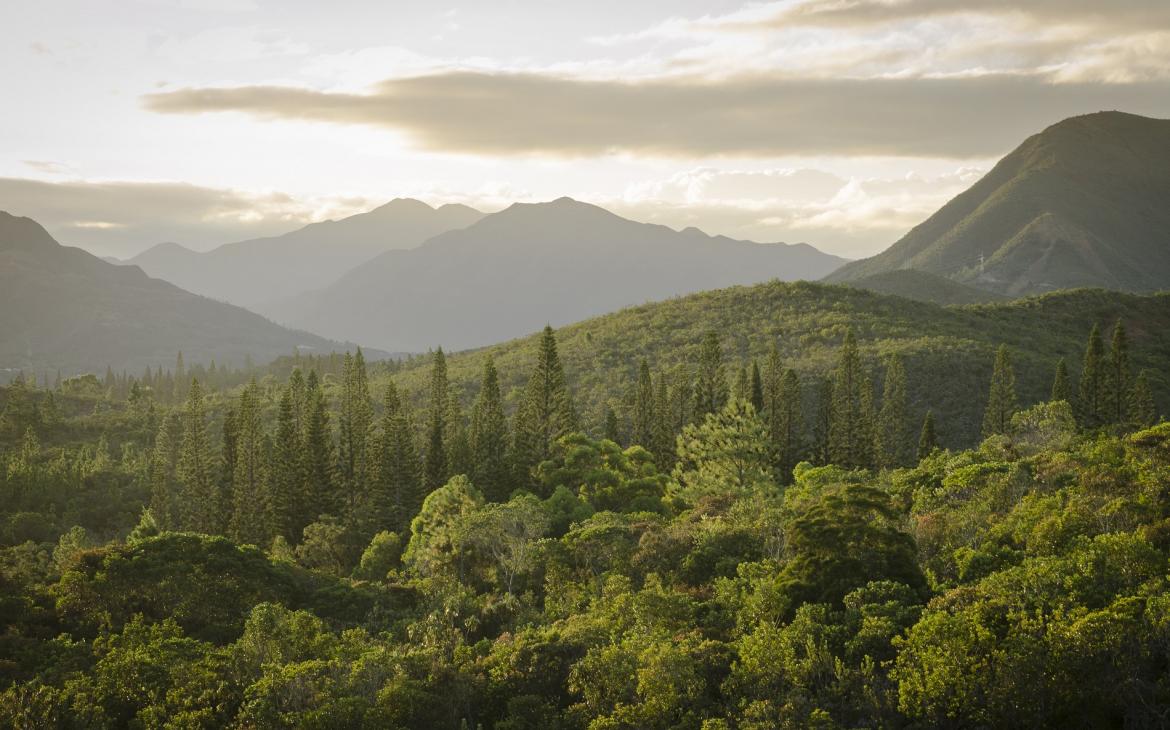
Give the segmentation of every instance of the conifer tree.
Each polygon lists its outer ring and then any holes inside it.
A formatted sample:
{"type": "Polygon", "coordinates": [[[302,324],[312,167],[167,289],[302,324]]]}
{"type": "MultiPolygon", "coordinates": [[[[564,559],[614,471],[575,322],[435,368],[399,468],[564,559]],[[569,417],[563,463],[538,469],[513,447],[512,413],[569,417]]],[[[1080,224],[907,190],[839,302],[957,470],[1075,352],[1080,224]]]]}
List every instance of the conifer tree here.
{"type": "Polygon", "coordinates": [[[764,406],[763,386],[760,368],[758,362],[753,359],[751,365],[751,369],[749,379],[749,393],[747,398],[757,413],[762,413],[764,406]]]}
{"type": "Polygon", "coordinates": [[[448,403],[448,412],[445,421],[444,451],[447,456],[447,469],[452,474],[462,474],[469,477],[473,468],[469,433],[464,421],[463,413],[457,396],[449,392],[448,403]]]}
{"type": "Polygon", "coordinates": [[[861,403],[859,431],[860,445],[860,465],[869,468],[875,466],[876,460],[874,449],[877,414],[874,399],[874,384],[871,376],[867,371],[862,382],[861,403]]]}
{"type": "Polygon", "coordinates": [[[274,439],[271,472],[271,488],[274,525],[276,533],[290,544],[295,545],[299,542],[304,528],[308,523],[304,522],[305,510],[303,502],[305,480],[302,471],[302,446],[301,433],[298,426],[293,388],[290,382],[282,391],[278,406],[276,435],[274,439]]]}
{"type": "Polygon", "coordinates": [[[413,425],[406,407],[392,380],[387,386],[380,429],[377,477],[373,486],[371,502],[375,529],[401,532],[407,528],[422,502],[421,469],[413,425]]]}
{"type": "Polygon", "coordinates": [[[306,406],[302,456],[303,462],[302,471],[305,480],[302,499],[304,510],[301,519],[306,525],[316,521],[323,514],[337,515],[337,508],[334,488],[333,455],[334,449],[330,424],[330,417],[325,396],[315,371],[310,371],[306,384],[306,406]]]}
{"type": "Polygon", "coordinates": [[[746,364],[741,364],[736,373],[736,379],[732,391],[732,398],[739,400],[750,401],[750,383],[748,371],[746,364]]]}
{"type": "Polygon", "coordinates": [[[674,368],[670,374],[668,383],[669,399],[669,415],[672,434],[670,451],[674,452],[674,439],[673,434],[679,432],[684,426],[697,420],[694,408],[694,389],[689,368],[683,363],[674,368]]]}
{"type": "Polygon", "coordinates": [[[1087,343],[1078,387],[1078,397],[1079,417],[1082,427],[1089,429],[1097,428],[1104,423],[1105,403],[1105,374],[1103,370],[1103,345],[1098,325],[1094,324],[1087,343]]]}
{"type": "Polygon", "coordinates": [[[833,376],[831,417],[829,424],[829,455],[833,463],[852,468],[868,466],[870,453],[872,449],[872,418],[867,416],[865,407],[867,402],[872,413],[872,389],[866,397],[866,377],[863,373],[855,337],[851,328],[846,332],[838,365],[833,376]]]}
{"type": "Polygon", "coordinates": [[[508,459],[508,439],[506,418],[503,408],[498,380],[498,374],[490,355],[485,362],[479,391],[472,409],[470,429],[470,441],[472,457],[472,481],[490,501],[505,501],[510,493],[508,459]]]}
{"type": "Polygon", "coordinates": [[[781,483],[786,483],[792,479],[792,470],[800,457],[803,425],[799,380],[794,370],[783,368],[778,348],[773,346],[766,362],[761,390],[762,408],[760,412],[767,428],[773,463],[781,483]]]}
{"type": "Polygon", "coordinates": [[[1122,425],[1128,422],[1127,411],[1132,389],[1132,381],[1129,364],[1129,350],[1127,333],[1122,321],[1119,317],[1113,330],[1108,365],[1108,371],[1104,383],[1104,392],[1105,420],[1110,423],[1122,425]]]}
{"type": "Polygon", "coordinates": [[[875,456],[878,467],[891,468],[905,464],[907,447],[907,380],[900,356],[892,355],[888,360],[883,387],[882,403],[875,431],[875,456]]]}
{"type": "Polygon", "coordinates": [[[933,412],[928,410],[924,419],[919,438],[917,450],[917,457],[920,460],[931,454],[938,446],[933,412]]]}
{"type": "Polygon", "coordinates": [[[180,443],[183,425],[178,413],[171,411],[164,417],[155,438],[154,445],[149,463],[149,477],[151,492],[150,509],[163,529],[180,529],[179,501],[179,488],[177,474],[177,468],[180,452],[180,443]]]}
{"type": "Polygon", "coordinates": [[[424,487],[428,492],[446,484],[448,473],[447,457],[444,447],[446,432],[446,422],[449,410],[447,370],[445,356],[441,347],[432,355],[432,365],[425,458],[424,463],[424,487]]]}
{"type": "Polygon", "coordinates": [[[216,533],[220,520],[218,498],[212,467],[205,412],[203,390],[199,381],[193,379],[188,390],[186,405],[182,415],[182,443],[178,466],[178,476],[180,484],[180,525],[183,530],[207,533],[216,533]]]}
{"type": "Polygon", "coordinates": [[[555,334],[551,326],[546,326],[540,341],[536,366],[530,378],[522,401],[515,416],[513,458],[513,465],[517,486],[539,486],[531,471],[549,456],[552,445],[559,438],[577,429],[577,416],[566,383],[563,368],[558,354],[555,334]]]}
{"type": "Polygon", "coordinates": [[[187,377],[183,356],[180,350],[176,357],[176,361],[173,384],[173,398],[175,402],[180,402],[186,397],[187,377]]]}
{"type": "Polygon", "coordinates": [[[619,423],[617,415],[612,406],[606,405],[604,409],[603,419],[602,438],[621,445],[622,441],[619,423]]]}
{"type": "Polygon", "coordinates": [[[653,439],[654,422],[656,417],[653,384],[648,362],[643,358],[639,365],[638,379],[635,391],[632,425],[631,443],[650,449],[653,439]]]}
{"type": "MultiPolygon", "coordinates": [[[[651,438],[647,448],[654,455],[656,464],[660,473],[668,473],[675,463],[675,417],[672,411],[672,404],[666,376],[660,373],[657,377],[654,386],[654,416],[651,428],[651,438]]],[[[690,398],[683,398],[684,405],[690,398]]]]}
{"type": "Polygon", "coordinates": [[[218,499],[217,532],[226,535],[233,507],[234,491],[233,485],[237,453],[238,433],[237,409],[233,403],[226,406],[222,429],[220,459],[220,471],[218,483],[218,499]]]}
{"type": "Polygon", "coordinates": [[[717,333],[711,332],[705,336],[700,348],[698,367],[694,389],[695,404],[693,418],[700,419],[707,414],[719,412],[727,400],[727,385],[722,353],[717,333]]]}
{"type": "Polygon", "coordinates": [[[336,476],[342,499],[341,511],[346,524],[351,527],[356,525],[366,500],[369,471],[367,449],[371,434],[373,416],[370,401],[366,368],[363,354],[359,348],[353,357],[347,352],[343,358],[342,390],[338,420],[338,458],[339,466],[336,476]]]}
{"type": "Polygon", "coordinates": [[[813,425],[813,440],[812,457],[814,462],[819,465],[827,465],[831,459],[831,444],[834,392],[833,378],[825,377],[819,381],[816,393],[816,410],[813,425]]]}
{"type": "Polygon", "coordinates": [[[1057,362],[1054,375],[1050,398],[1050,401],[1064,401],[1072,404],[1072,395],[1065,358],[1060,358],[1057,362]]]}
{"type": "Polygon", "coordinates": [[[1002,344],[997,351],[989,392],[989,396],[983,422],[983,433],[985,437],[997,434],[1007,434],[1012,417],[1017,409],[1014,372],[1007,347],[1002,344]]]}
{"type": "Polygon", "coordinates": [[[1140,429],[1148,428],[1154,425],[1157,420],[1157,412],[1151,389],[1149,385],[1147,371],[1142,370],[1134,381],[1129,398],[1128,412],[1131,424],[1140,429]]]}
{"type": "Polygon", "coordinates": [[[235,542],[259,545],[268,545],[272,538],[271,504],[267,468],[266,438],[263,427],[259,389],[254,378],[242,391],[238,402],[236,460],[233,482],[233,509],[229,527],[230,535],[235,542]]]}

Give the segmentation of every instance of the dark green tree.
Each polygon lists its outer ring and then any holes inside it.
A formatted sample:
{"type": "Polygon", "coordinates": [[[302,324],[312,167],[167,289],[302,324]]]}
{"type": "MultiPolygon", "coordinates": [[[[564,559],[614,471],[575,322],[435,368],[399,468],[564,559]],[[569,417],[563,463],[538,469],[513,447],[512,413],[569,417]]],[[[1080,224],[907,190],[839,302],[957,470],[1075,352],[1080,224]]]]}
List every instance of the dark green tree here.
{"type": "Polygon", "coordinates": [[[304,485],[301,432],[298,427],[293,390],[291,383],[282,390],[278,406],[276,432],[273,445],[273,455],[271,467],[271,491],[275,533],[294,546],[299,542],[308,517],[303,503],[305,494],[304,485]]]}
{"type": "Polygon", "coordinates": [[[182,443],[178,466],[178,477],[180,485],[179,519],[181,530],[210,533],[216,532],[220,522],[218,498],[211,460],[211,449],[208,439],[203,390],[198,380],[193,379],[187,392],[187,400],[182,416],[182,443]]]}
{"type": "Polygon", "coordinates": [[[346,525],[351,528],[358,523],[368,498],[367,490],[370,474],[370,467],[367,450],[372,431],[373,414],[370,399],[364,356],[359,348],[355,355],[345,354],[343,361],[342,388],[338,418],[338,465],[336,479],[342,498],[341,511],[346,525]]]}
{"type": "Polygon", "coordinates": [[[311,371],[306,382],[304,427],[301,472],[304,480],[301,499],[302,511],[296,523],[307,525],[316,521],[323,514],[336,514],[337,508],[334,486],[334,449],[330,424],[330,417],[324,393],[315,371],[311,371]]]}
{"type": "Polygon", "coordinates": [[[833,378],[825,377],[818,382],[816,393],[816,409],[812,429],[813,433],[812,458],[817,465],[824,465],[830,463],[832,455],[831,448],[831,441],[834,394],[833,378]]]}
{"type": "Polygon", "coordinates": [[[829,455],[832,462],[838,465],[857,468],[870,466],[872,447],[872,385],[863,371],[854,333],[851,329],[846,332],[839,361],[833,376],[831,417],[829,424],[829,455]]]}
{"type": "Polygon", "coordinates": [[[1014,372],[1007,347],[1002,344],[997,351],[989,392],[988,402],[983,419],[983,436],[1008,433],[1011,420],[1017,409],[1014,372]]]}
{"type": "Polygon", "coordinates": [[[938,446],[935,425],[935,420],[932,411],[928,410],[924,419],[920,433],[917,450],[917,457],[920,460],[931,454],[938,446]]]}
{"type": "Polygon", "coordinates": [[[653,431],[657,415],[655,411],[655,399],[654,388],[648,362],[643,358],[640,362],[638,372],[638,380],[636,385],[633,409],[631,443],[650,449],[653,441],[653,431]]]}
{"type": "Polygon", "coordinates": [[[373,530],[391,530],[400,532],[407,527],[422,502],[421,469],[414,431],[409,413],[392,380],[387,385],[379,437],[377,476],[372,487],[373,530]]]}
{"type": "Polygon", "coordinates": [[[163,529],[181,529],[180,504],[180,490],[177,472],[177,467],[181,452],[180,447],[183,427],[183,423],[178,413],[172,411],[163,418],[155,438],[148,467],[148,473],[151,491],[150,510],[163,529]]]}
{"type": "Polygon", "coordinates": [[[1098,325],[1094,324],[1086,346],[1078,388],[1078,417],[1082,427],[1092,429],[1101,426],[1105,421],[1105,376],[1103,360],[1103,345],[1098,325]]]}
{"type": "Polygon", "coordinates": [[[447,367],[444,353],[440,346],[432,355],[432,366],[423,479],[425,488],[429,491],[440,487],[447,481],[448,469],[448,461],[444,446],[447,433],[446,424],[449,412],[447,367]]]}
{"type": "Polygon", "coordinates": [[[1064,358],[1060,358],[1057,362],[1054,375],[1050,398],[1051,401],[1064,401],[1072,404],[1072,392],[1067,369],[1066,363],[1064,358]]]}
{"type": "Polygon", "coordinates": [[[1154,425],[1157,420],[1157,410],[1149,383],[1147,371],[1142,370],[1134,381],[1130,396],[1128,408],[1130,423],[1138,428],[1147,428],[1154,425]]]}
{"type": "Polygon", "coordinates": [[[759,365],[757,361],[753,359],[751,365],[749,380],[749,390],[747,399],[751,403],[758,413],[762,413],[764,406],[764,398],[762,377],[759,365]]]}
{"type": "Polygon", "coordinates": [[[612,406],[606,405],[604,409],[603,422],[602,437],[617,444],[622,444],[622,438],[618,416],[612,406]]]}
{"type": "Polygon", "coordinates": [[[785,484],[791,482],[793,469],[803,453],[803,418],[799,380],[795,370],[783,368],[778,348],[773,347],[766,362],[762,388],[763,408],[761,412],[768,431],[773,463],[780,482],[785,484]]]}
{"type": "Polygon", "coordinates": [[[273,534],[267,463],[266,442],[262,418],[259,388],[254,379],[242,391],[238,402],[236,462],[233,478],[233,509],[229,526],[230,535],[235,542],[267,546],[271,541],[273,534]]]}
{"type": "Polygon", "coordinates": [[[904,465],[907,461],[908,436],[907,393],[907,382],[904,368],[900,357],[895,354],[888,359],[884,381],[882,402],[875,430],[875,454],[877,465],[883,468],[892,468],[904,465]]]}
{"type": "Polygon", "coordinates": [[[503,408],[496,367],[490,356],[485,361],[480,388],[472,409],[469,437],[472,457],[472,479],[489,501],[505,501],[510,491],[510,472],[508,462],[508,437],[506,416],[503,408]]]}
{"type": "Polygon", "coordinates": [[[533,469],[550,455],[552,446],[560,437],[577,429],[577,417],[566,383],[563,368],[558,354],[555,334],[552,328],[546,326],[540,341],[537,362],[515,417],[513,456],[516,485],[539,487],[533,476],[533,469]]]}
{"type": "Polygon", "coordinates": [[[707,414],[719,412],[728,399],[726,375],[722,352],[717,332],[709,332],[704,338],[700,347],[698,365],[694,388],[694,407],[693,418],[699,419],[707,414]]]}
{"type": "Polygon", "coordinates": [[[1132,379],[1130,371],[1128,337],[1122,321],[1119,317],[1113,330],[1108,365],[1108,371],[1104,384],[1106,418],[1109,423],[1122,425],[1128,422],[1128,407],[1132,389],[1132,379]]]}

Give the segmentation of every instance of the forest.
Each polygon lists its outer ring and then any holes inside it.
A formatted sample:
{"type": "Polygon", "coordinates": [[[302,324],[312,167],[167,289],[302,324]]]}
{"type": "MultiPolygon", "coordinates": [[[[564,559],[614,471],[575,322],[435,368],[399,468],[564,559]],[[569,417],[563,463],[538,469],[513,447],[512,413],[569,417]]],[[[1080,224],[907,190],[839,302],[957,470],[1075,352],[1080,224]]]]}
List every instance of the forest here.
{"type": "Polygon", "coordinates": [[[574,382],[553,329],[523,342],[526,377],[504,381],[490,350],[475,355],[476,387],[455,388],[443,350],[409,361],[367,364],[363,354],[288,357],[262,367],[176,366],[135,375],[18,378],[0,391],[0,723],[19,728],[575,728],[1162,727],[1170,704],[1170,423],[1160,422],[1157,391],[1123,319],[1083,322],[1082,343],[1039,373],[1006,342],[977,367],[985,382],[967,397],[982,416],[972,439],[939,440],[940,413],[915,408],[941,380],[891,351],[864,358],[853,327],[836,329],[817,343],[829,368],[804,368],[757,343],[737,349],[715,330],[699,334],[675,360],[634,358],[613,365],[633,378],[592,371],[590,389],[574,382]],[[1017,384],[1044,380],[1042,396],[1017,384]]]}

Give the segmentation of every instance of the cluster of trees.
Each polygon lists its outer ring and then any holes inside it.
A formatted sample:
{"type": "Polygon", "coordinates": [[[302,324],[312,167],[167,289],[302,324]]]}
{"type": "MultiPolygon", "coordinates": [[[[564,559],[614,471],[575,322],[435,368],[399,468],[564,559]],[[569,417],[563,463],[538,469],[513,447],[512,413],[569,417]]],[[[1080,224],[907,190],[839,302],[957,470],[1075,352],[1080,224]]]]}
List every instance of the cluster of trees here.
{"type": "Polygon", "coordinates": [[[986,402],[987,439],[974,451],[938,449],[932,413],[922,423],[908,410],[906,368],[896,355],[882,361],[880,388],[846,331],[831,375],[809,384],[774,351],[762,362],[727,363],[717,335],[706,336],[693,367],[656,373],[642,360],[635,389],[606,412],[599,434],[584,433],[550,328],[544,332],[524,389],[506,399],[490,357],[468,413],[451,389],[444,352],[433,352],[424,409],[419,413],[391,378],[376,403],[362,353],[347,355],[326,376],[292,367],[286,380],[252,379],[233,392],[209,391],[194,377],[174,408],[154,401],[146,390],[110,405],[106,394],[14,384],[2,394],[4,547],[0,551],[0,725],[36,727],[285,727],[704,728],[1056,725],[1157,725],[1170,704],[1165,612],[1170,602],[1164,567],[1170,554],[1170,424],[1154,425],[1148,387],[1128,374],[1128,347],[1120,324],[1108,355],[1094,329],[1075,390],[1061,362],[1051,400],[1020,408],[1009,351],[999,350],[986,402]]]}

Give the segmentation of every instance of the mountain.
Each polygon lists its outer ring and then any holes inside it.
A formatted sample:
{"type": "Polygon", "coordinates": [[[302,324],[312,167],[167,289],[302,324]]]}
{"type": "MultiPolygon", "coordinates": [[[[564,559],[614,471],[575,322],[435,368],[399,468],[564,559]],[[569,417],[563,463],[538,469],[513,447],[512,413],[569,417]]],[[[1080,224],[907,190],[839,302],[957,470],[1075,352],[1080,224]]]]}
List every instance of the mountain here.
{"type": "Polygon", "coordinates": [[[847,282],[848,286],[940,305],[958,305],[984,303],[1007,300],[1006,296],[960,283],[937,275],[914,269],[900,269],[871,275],[847,282]]]}
{"type": "Polygon", "coordinates": [[[838,283],[903,268],[926,271],[989,290],[1015,296],[1065,288],[1095,286],[1138,292],[1158,291],[1170,287],[1170,120],[1153,119],[1117,112],[1104,112],[1067,119],[1028,139],[977,182],[881,254],[846,265],[826,279],[838,283]]]}
{"type": "Polygon", "coordinates": [[[321,352],[344,349],[343,345],[310,334],[288,330],[244,309],[192,294],[164,281],[150,278],[139,267],[110,264],[80,249],[59,245],[36,221],[0,212],[0,370],[25,369],[60,369],[65,373],[112,368],[137,372],[147,366],[171,365],[180,349],[188,362],[231,362],[240,366],[248,355],[262,362],[302,347],[321,352]]]}
{"type": "MultiPolygon", "coordinates": [[[[900,353],[908,376],[912,419],[919,424],[927,408],[934,411],[943,445],[961,448],[978,442],[996,348],[1002,344],[1010,347],[1021,405],[1048,399],[1056,360],[1065,358],[1075,383],[1088,332],[1098,322],[1107,336],[1118,317],[1127,324],[1133,373],[1146,369],[1161,413],[1170,411],[1170,337],[1170,294],[1138,295],[1095,289],[1064,291],[1003,303],[944,307],[854,288],[816,283],[775,281],[748,287],[733,287],[634,307],[558,329],[558,348],[579,410],[587,427],[599,433],[606,405],[624,414],[623,394],[632,393],[640,358],[647,358],[652,369],[665,370],[696,361],[704,334],[718,332],[723,347],[728,383],[734,382],[739,365],[755,357],[762,366],[774,342],[779,347],[785,366],[797,369],[806,395],[806,426],[811,429],[816,383],[836,366],[844,333],[852,326],[879,395],[885,356],[900,353]]],[[[486,355],[491,355],[499,371],[501,389],[513,409],[536,360],[538,334],[447,357],[450,385],[465,407],[473,403],[486,355]]],[[[412,359],[395,378],[400,388],[423,408],[429,381],[429,358],[412,359]]],[[[380,393],[383,382],[371,387],[380,393]]]]}
{"type": "Polygon", "coordinates": [[[350,338],[395,350],[421,351],[438,344],[454,349],[481,346],[534,331],[548,323],[561,325],[637,303],[736,284],[748,284],[773,279],[816,279],[838,267],[844,261],[806,245],[764,244],[714,237],[692,228],[683,231],[627,220],[596,206],[562,198],[549,203],[513,205],[466,228],[441,234],[415,250],[387,252],[354,270],[319,292],[288,299],[260,309],[275,319],[335,337],[350,338]]]}
{"type": "Polygon", "coordinates": [[[298,293],[323,287],[351,269],[388,250],[413,248],[434,235],[469,225],[482,217],[482,213],[464,205],[446,205],[435,208],[414,199],[396,199],[374,210],[335,221],[318,222],[280,236],[253,239],[224,245],[207,252],[196,252],[175,243],[160,244],[126,261],[141,268],[149,275],[166,280],[190,291],[251,308],[271,300],[294,296],[298,293]]]}

